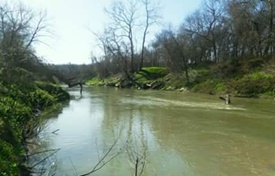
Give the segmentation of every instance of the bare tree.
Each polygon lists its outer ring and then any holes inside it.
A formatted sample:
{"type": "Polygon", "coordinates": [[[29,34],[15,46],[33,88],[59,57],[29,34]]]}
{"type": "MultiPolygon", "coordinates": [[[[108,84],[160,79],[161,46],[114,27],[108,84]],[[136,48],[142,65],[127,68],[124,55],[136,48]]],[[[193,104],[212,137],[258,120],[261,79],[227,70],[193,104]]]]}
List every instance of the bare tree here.
{"type": "Polygon", "coordinates": [[[16,42],[23,45],[25,49],[28,49],[34,42],[39,41],[39,37],[48,34],[46,12],[36,12],[29,9],[22,4],[18,3],[10,5],[8,4],[0,4],[0,26],[1,46],[6,45],[12,45],[16,43],[16,42]]]}
{"type": "Polygon", "coordinates": [[[219,26],[220,26],[223,15],[224,10],[222,4],[222,0],[206,0],[202,9],[197,11],[186,19],[186,23],[183,24],[182,28],[185,28],[185,31],[189,32],[190,34],[194,34],[201,38],[205,40],[207,45],[211,46],[212,47],[205,51],[209,52],[208,53],[208,56],[216,62],[218,62],[219,57],[218,54],[218,48],[217,44],[218,40],[217,36],[219,26]]]}
{"type": "Polygon", "coordinates": [[[158,14],[158,9],[159,9],[157,5],[153,5],[149,0],[143,0],[143,2],[145,9],[146,14],[145,17],[145,23],[144,27],[142,40],[141,53],[141,58],[139,68],[140,71],[142,69],[144,60],[145,44],[148,33],[149,27],[158,22],[159,18],[160,18],[158,14]]]}
{"type": "Polygon", "coordinates": [[[0,6],[0,65],[2,69],[2,73],[4,74],[7,81],[15,80],[19,80],[14,78],[21,78],[22,74],[26,74],[30,71],[34,71],[33,65],[39,65],[41,62],[41,60],[37,58],[32,47],[33,43],[40,40],[38,39],[44,34],[42,33],[47,32],[46,19],[46,13],[37,13],[27,8],[21,4],[13,4],[1,3],[0,6]]]}
{"type": "Polygon", "coordinates": [[[129,66],[129,73],[133,73],[135,70],[140,69],[143,65],[146,40],[149,32],[149,28],[158,21],[159,17],[157,13],[158,6],[154,4],[148,0],[136,1],[138,0],[128,0],[124,1],[115,1],[106,11],[110,18],[111,24],[110,22],[109,33],[113,33],[114,37],[120,41],[117,43],[120,48],[124,47],[123,53],[127,53],[127,57],[130,61],[129,66]],[[139,65],[137,67],[135,64],[137,59],[137,55],[139,54],[138,50],[141,50],[139,65]],[[142,40],[139,39],[141,35],[142,40]]]}
{"type": "Polygon", "coordinates": [[[162,33],[157,36],[159,44],[163,47],[164,50],[163,50],[167,55],[167,64],[173,72],[180,73],[183,71],[184,71],[187,83],[189,83],[188,64],[188,60],[186,56],[186,47],[187,49],[186,41],[184,38],[184,36],[181,36],[182,40],[180,40],[180,37],[175,34],[171,29],[166,30],[162,31],[162,33]]]}
{"type": "Polygon", "coordinates": [[[124,43],[130,46],[130,72],[134,72],[134,59],[135,51],[134,40],[135,40],[134,36],[135,30],[138,25],[137,23],[138,13],[137,14],[138,8],[137,1],[129,0],[127,0],[125,4],[121,1],[116,1],[111,5],[110,9],[106,9],[106,12],[109,16],[112,22],[111,23],[111,28],[110,28],[115,37],[119,37],[122,39],[127,38],[127,42],[125,39],[124,43]]]}
{"type": "Polygon", "coordinates": [[[273,42],[274,38],[273,24],[274,14],[274,1],[272,0],[262,0],[260,1],[264,1],[268,4],[269,8],[269,25],[268,40],[268,44],[265,50],[265,53],[268,53],[269,49],[272,56],[274,48],[274,45],[273,47],[274,40],[273,42]]]}

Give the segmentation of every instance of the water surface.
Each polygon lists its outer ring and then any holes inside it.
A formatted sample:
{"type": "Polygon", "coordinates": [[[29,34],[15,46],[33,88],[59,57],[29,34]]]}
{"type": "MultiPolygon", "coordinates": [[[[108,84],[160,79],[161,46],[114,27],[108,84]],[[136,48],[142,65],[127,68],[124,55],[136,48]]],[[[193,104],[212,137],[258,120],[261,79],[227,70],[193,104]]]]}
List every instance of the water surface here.
{"type": "Polygon", "coordinates": [[[245,99],[232,98],[232,105],[226,105],[215,96],[179,92],[151,91],[96,87],[92,88],[86,88],[81,98],[78,89],[71,89],[70,93],[74,98],[63,108],[62,112],[48,121],[46,130],[41,135],[41,149],[61,149],[50,161],[55,170],[56,175],[79,175],[90,171],[116,140],[118,141],[109,156],[113,155],[120,151],[125,151],[92,175],[114,175],[125,176],[134,175],[134,168],[133,157],[140,156],[145,162],[144,175],[173,176],[183,175],[192,176],[230,176],[234,175],[247,176],[275,176],[275,103],[271,100],[245,99]],[[51,133],[58,128],[57,134],[51,133]]]}

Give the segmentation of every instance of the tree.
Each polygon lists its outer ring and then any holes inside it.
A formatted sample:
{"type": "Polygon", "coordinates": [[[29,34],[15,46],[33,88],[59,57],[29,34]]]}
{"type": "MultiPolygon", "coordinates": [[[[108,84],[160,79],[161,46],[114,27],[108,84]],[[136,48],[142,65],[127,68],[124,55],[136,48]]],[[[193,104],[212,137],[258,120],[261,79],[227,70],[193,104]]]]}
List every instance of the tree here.
{"type": "Polygon", "coordinates": [[[145,7],[146,16],[145,17],[145,22],[143,34],[142,40],[141,53],[141,58],[139,68],[139,70],[141,70],[143,66],[145,50],[145,44],[149,28],[151,26],[155,23],[157,23],[159,18],[157,10],[158,10],[158,7],[156,5],[152,5],[149,0],[143,0],[143,3],[145,7]]]}
{"type": "Polygon", "coordinates": [[[271,56],[273,53],[274,48],[273,44],[274,42],[273,39],[274,41],[274,37],[273,24],[274,14],[273,10],[274,10],[273,6],[274,2],[273,0],[260,0],[262,1],[266,1],[267,5],[268,3],[269,9],[269,25],[268,40],[268,44],[265,50],[265,54],[266,53],[270,50],[271,56]]]}
{"type": "MultiPolygon", "coordinates": [[[[148,33],[151,26],[156,23],[159,18],[157,14],[158,7],[148,0],[136,1],[138,0],[128,0],[124,1],[115,1],[106,11],[109,17],[111,22],[104,32],[105,37],[102,41],[102,37],[100,40],[104,46],[103,48],[108,49],[108,52],[115,53],[117,57],[121,57],[124,62],[125,66],[124,71],[126,68],[128,73],[132,73],[137,70],[142,68],[144,60],[145,46],[148,33]],[[139,54],[139,50],[141,50],[140,59],[138,62],[137,58],[139,54]],[[142,37],[142,40],[137,40],[142,37]]],[[[106,51],[105,54],[106,57],[106,51]]]]}
{"type": "Polygon", "coordinates": [[[39,37],[46,31],[46,13],[41,13],[37,14],[37,13],[25,7],[21,4],[11,4],[13,5],[2,3],[4,4],[0,4],[0,67],[3,80],[8,84],[12,81],[16,82],[23,78],[22,76],[25,75],[27,79],[31,76],[30,72],[34,72],[37,71],[37,66],[43,66],[42,61],[38,58],[36,56],[32,46],[34,42],[39,41],[39,37]]]}
{"type": "MultiPolygon", "coordinates": [[[[185,72],[185,75],[187,83],[189,83],[188,64],[188,60],[186,56],[186,52],[187,46],[186,40],[183,38],[180,41],[180,36],[177,35],[170,29],[166,30],[164,30],[157,36],[158,40],[157,41],[161,46],[163,49],[162,51],[164,52],[166,56],[164,56],[167,60],[167,64],[170,68],[172,72],[179,73],[183,71],[185,72]]],[[[181,37],[185,37],[183,36],[181,36],[181,37]]]]}
{"type": "Polygon", "coordinates": [[[138,7],[137,2],[131,0],[127,0],[125,4],[123,1],[115,1],[111,6],[110,10],[106,9],[106,11],[110,18],[112,22],[111,23],[110,31],[113,35],[113,42],[114,42],[118,45],[117,48],[120,48],[122,44],[129,45],[130,47],[130,72],[134,72],[134,57],[135,53],[134,48],[134,43],[135,37],[134,39],[135,28],[138,26],[137,21],[138,16],[137,10],[138,12],[138,7]],[[116,39],[118,36],[124,42],[118,43],[116,39]],[[124,40],[125,37],[128,40],[124,40]]]}
{"type": "Polygon", "coordinates": [[[186,23],[183,24],[182,29],[201,38],[205,40],[205,44],[211,47],[206,50],[208,56],[212,60],[216,62],[219,62],[218,42],[218,37],[219,29],[223,25],[221,25],[223,17],[223,13],[224,11],[221,0],[206,0],[202,9],[203,10],[198,10],[193,14],[188,17],[187,16],[186,23]]]}
{"type": "Polygon", "coordinates": [[[241,57],[249,55],[263,56],[272,53],[272,45],[274,39],[272,38],[273,24],[273,1],[259,0],[246,1],[236,0],[232,0],[228,2],[228,15],[230,18],[230,22],[232,25],[232,34],[234,34],[234,38],[236,57],[241,56],[241,57]]]}

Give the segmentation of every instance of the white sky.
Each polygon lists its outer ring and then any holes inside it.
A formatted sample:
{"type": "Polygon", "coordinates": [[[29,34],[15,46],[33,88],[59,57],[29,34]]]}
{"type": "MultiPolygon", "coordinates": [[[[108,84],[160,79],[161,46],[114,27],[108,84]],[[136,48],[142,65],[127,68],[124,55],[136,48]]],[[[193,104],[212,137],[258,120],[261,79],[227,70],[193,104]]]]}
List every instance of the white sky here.
{"type": "MultiPolygon", "coordinates": [[[[20,0],[26,5],[34,9],[47,11],[48,22],[50,25],[49,29],[53,32],[53,37],[45,37],[40,39],[48,45],[40,43],[36,43],[35,47],[38,55],[44,57],[48,62],[57,64],[66,63],[87,64],[91,62],[90,60],[91,50],[95,55],[100,52],[97,45],[98,43],[96,39],[89,29],[96,32],[100,32],[103,31],[107,18],[104,12],[104,8],[108,6],[113,0],[20,0]]],[[[161,4],[160,14],[163,16],[162,22],[165,24],[171,23],[174,27],[180,25],[184,18],[200,6],[201,0],[159,0],[161,4]]]]}

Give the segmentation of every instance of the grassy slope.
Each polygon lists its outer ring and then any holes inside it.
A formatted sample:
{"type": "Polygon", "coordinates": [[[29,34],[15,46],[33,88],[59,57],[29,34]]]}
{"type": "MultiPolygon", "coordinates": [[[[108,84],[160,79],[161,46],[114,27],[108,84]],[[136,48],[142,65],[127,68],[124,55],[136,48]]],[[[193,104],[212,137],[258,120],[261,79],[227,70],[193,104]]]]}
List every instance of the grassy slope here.
{"type": "Polygon", "coordinates": [[[272,63],[271,61],[264,61],[260,59],[253,59],[248,61],[232,61],[212,66],[207,69],[202,70],[198,69],[194,69],[193,71],[198,73],[194,80],[193,84],[191,87],[192,91],[198,92],[214,94],[229,93],[237,96],[252,97],[268,96],[272,96],[275,89],[275,67],[271,67],[272,63]]]}
{"type": "MultiPolygon", "coordinates": [[[[273,61],[264,61],[261,59],[252,59],[247,61],[237,60],[233,60],[219,64],[208,64],[196,66],[189,69],[190,82],[187,84],[183,74],[171,74],[168,69],[161,67],[150,67],[144,68],[140,71],[134,74],[135,81],[145,89],[151,88],[151,89],[174,90],[186,88],[192,91],[197,92],[211,94],[220,94],[227,93],[239,96],[252,97],[267,96],[271,96],[274,94],[275,86],[275,67],[272,65],[273,61]]],[[[112,76],[106,79],[102,79],[94,78],[86,83],[89,85],[101,85],[118,86],[121,80],[119,76],[112,76]]]]}
{"type": "Polygon", "coordinates": [[[30,127],[27,129],[32,129],[31,126],[39,119],[34,115],[34,111],[37,109],[43,110],[45,108],[53,105],[60,101],[68,100],[70,95],[60,87],[52,84],[42,82],[38,82],[34,85],[21,86],[13,84],[8,86],[0,85],[0,129],[0,175],[6,175],[10,176],[17,175],[21,175],[23,171],[24,167],[21,166],[22,162],[24,162],[24,157],[22,157],[24,154],[24,135],[23,135],[26,131],[26,127],[30,127]]]}

